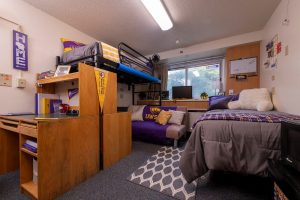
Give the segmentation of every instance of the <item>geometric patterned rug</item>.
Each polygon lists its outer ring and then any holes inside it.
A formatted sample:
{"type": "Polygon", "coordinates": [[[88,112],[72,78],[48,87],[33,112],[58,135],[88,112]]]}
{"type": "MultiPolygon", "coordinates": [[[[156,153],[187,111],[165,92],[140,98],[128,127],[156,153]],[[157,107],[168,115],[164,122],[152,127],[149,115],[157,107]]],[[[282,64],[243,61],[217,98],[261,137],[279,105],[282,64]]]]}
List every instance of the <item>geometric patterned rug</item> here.
{"type": "Polygon", "coordinates": [[[197,179],[190,184],[187,183],[183,176],[179,167],[179,162],[183,149],[169,147],[163,146],[165,147],[160,148],[157,153],[149,158],[144,164],[131,174],[131,176],[127,179],[132,182],[165,194],[181,200],[191,200],[195,199],[197,184],[197,179]]]}

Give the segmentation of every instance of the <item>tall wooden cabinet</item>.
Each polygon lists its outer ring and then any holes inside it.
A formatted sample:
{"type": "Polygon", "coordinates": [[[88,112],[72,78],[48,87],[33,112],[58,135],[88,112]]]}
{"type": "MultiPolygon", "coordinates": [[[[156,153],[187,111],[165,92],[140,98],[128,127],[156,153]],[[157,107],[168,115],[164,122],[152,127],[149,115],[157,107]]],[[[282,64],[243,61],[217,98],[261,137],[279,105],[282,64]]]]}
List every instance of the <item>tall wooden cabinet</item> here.
{"type": "Polygon", "coordinates": [[[106,169],[118,162],[118,161],[131,153],[132,145],[132,141],[131,130],[132,132],[131,123],[131,112],[117,112],[117,74],[109,72],[108,75],[107,90],[105,99],[104,104],[104,108],[100,116],[101,120],[101,139],[102,143],[101,148],[101,164],[103,169],[106,169]]]}
{"type": "Polygon", "coordinates": [[[58,86],[67,82],[78,82],[79,93],[78,94],[78,102],[79,116],[69,116],[61,114],[32,115],[14,116],[0,116],[0,175],[20,168],[20,187],[22,192],[28,194],[31,198],[36,199],[47,200],[54,199],[95,174],[102,168],[106,168],[112,165],[131,152],[131,116],[129,112],[117,113],[117,78],[115,73],[108,72],[109,77],[107,85],[107,90],[103,112],[100,112],[99,101],[95,76],[94,67],[79,63],[78,72],[58,77],[54,77],[37,81],[37,93],[51,93],[55,94],[58,90],[58,86]],[[37,142],[37,154],[23,148],[23,145],[27,139],[37,142]],[[36,173],[38,176],[33,177],[34,172],[32,167],[37,165],[36,173]]]}

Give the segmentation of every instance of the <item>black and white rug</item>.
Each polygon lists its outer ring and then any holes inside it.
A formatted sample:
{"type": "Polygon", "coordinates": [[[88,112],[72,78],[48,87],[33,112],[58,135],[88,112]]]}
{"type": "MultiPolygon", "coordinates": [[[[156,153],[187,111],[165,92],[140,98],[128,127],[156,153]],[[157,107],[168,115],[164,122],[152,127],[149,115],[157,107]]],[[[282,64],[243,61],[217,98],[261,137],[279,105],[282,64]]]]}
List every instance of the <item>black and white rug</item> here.
{"type": "Polygon", "coordinates": [[[183,150],[181,149],[170,147],[161,147],[155,155],[152,156],[127,179],[134,183],[147,187],[151,189],[168,195],[181,200],[190,200],[195,199],[196,190],[197,186],[197,181],[195,181],[190,184],[187,183],[183,176],[179,167],[179,161],[183,150]]]}

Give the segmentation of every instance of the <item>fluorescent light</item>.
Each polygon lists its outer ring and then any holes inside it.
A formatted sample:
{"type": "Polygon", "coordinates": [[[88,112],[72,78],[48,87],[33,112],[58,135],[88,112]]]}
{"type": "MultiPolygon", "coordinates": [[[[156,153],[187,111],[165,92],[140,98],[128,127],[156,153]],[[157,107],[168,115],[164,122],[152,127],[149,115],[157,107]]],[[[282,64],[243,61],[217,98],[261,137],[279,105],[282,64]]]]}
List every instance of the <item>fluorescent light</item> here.
{"type": "Polygon", "coordinates": [[[163,31],[169,30],[170,29],[173,27],[173,24],[164,7],[161,1],[159,0],[141,0],[144,5],[149,12],[152,16],[163,31]]]}

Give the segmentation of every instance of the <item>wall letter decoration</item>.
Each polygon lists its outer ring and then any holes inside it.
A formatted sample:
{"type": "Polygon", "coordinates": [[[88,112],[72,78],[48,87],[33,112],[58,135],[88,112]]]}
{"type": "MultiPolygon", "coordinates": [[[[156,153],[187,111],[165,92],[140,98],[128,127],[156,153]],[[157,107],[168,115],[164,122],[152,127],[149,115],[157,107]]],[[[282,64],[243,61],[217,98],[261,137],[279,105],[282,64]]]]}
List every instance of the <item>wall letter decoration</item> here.
{"type": "Polygon", "coordinates": [[[16,69],[26,71],[28,71],[28,38],[26,34],[13,30],[13,68],[16,69]]]}

